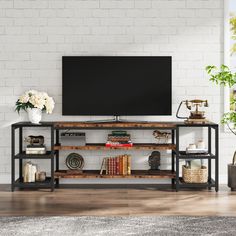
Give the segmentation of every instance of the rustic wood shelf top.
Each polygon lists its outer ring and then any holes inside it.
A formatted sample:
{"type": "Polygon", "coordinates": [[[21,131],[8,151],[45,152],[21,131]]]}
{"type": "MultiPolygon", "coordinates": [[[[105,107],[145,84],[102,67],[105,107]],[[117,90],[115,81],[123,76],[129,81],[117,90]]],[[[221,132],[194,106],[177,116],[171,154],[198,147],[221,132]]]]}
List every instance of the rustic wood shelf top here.
{"type": "Polygon", "coordinates": [[[131,175],[100,175],[99,170],[83,170],[83,173],[81,174],[68,174],[66,170],[55,171],[54,176],[56,178],[175,178],[175,173],[169,170],[161,170],[156,174],[151,174],[147,171],[149,170],[133,170],[131,171],[131,175]]]}
{"type": "Polygon", "coordinates": [[[91,129],[100,128],[168,128],[175,128],[177,123],[175,122],[96,122],[98,123],[92,122],[55,122],[54,125],[55,128],[87,128],[85,129],[93,128],[91,129]]]}
{"type": "Polygon", "coordinates": [[[174,129],[179,126],[180,127],[218,127],[218,124],[211,122],[210,121],[203,124],[187,124],[182,121],[158,122],[139,121],[141,122],[85,122],[57,121],[53,121],[51,122],[41,122],[38,124],[34,124],[30,122],[19,122],[12,124],[12,127],[16,128],[23,127],[53,127],[56,129],[65,129],[69,128],[80,129],[158,129],[174,129]]]}
{"type": "Polygon", "coordinates": [[[139,143],[135,144],[131,147],[106,147],[104,143],[89,143],[84,146],[63,146],[57,145],[59,146],[54,146],[54,150],[109,150],[113,149],[130,150],[175,150],[176,146],[173,144],[159,144],[151,143],[153,144],[147,143],[139,143]]]}

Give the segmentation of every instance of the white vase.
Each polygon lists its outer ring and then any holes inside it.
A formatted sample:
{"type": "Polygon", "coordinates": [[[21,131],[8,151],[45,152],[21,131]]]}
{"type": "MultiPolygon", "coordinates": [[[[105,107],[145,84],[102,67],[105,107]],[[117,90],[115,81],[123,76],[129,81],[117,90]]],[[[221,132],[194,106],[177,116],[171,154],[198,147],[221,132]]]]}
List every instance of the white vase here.
{"type": "Polygon", "coordinates": [[[28,117],[30,122],[35,124],[39,124],[40,120],[41,122],[42,116],[42,110],[38,108],[29,108],[27,109],[28,115],[28,117]]]}

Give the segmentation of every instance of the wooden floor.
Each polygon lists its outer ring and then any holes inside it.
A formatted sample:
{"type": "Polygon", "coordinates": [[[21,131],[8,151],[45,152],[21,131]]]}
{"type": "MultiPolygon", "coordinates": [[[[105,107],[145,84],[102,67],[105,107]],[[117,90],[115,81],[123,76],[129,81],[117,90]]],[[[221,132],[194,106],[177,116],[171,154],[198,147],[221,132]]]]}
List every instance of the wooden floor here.
{"type": "Polygon", "coordinates": [[[165,190],[159,187],[158,191],[156,186],[148,186],[142,187],[135,185],[117,185],[114,187],[107,185],[81,185],[76,187],[72,186],[69,188],[64,186],[52,192],[48,190],[17,190],[11,193],[9,185],[0,185],[0,216],[55,216],[62,215],[71,216],[94,215],[98,216],[121,215],[170,215],[223,216],[236,216],[236,192],[232,192],[225,186],[221,186],[218,194],[213,190],[209,191],[205,190],[198,191],[194,190],[182,190],[177,193],[173,189],[165,190]]]}

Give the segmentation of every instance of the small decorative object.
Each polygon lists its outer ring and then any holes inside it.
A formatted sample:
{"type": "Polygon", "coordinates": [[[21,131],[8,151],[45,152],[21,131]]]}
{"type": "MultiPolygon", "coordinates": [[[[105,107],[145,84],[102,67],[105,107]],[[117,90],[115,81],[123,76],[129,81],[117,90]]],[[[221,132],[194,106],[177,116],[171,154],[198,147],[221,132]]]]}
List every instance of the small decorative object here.
{"type": "Polygon", "coordinates": [[[39,92],[35,90],[29,90],[19,97],[19,98],[16,103],[16,109],[15,109],[19,114],[20,110],[24,110],[28,112],[28,117],[31,123],[38,124],[41,120],[43,111],[46,111],[46,113],[51,114],[54,108],[55,103],[52,97],[49,97],[47,93],[43,92],[39,92]]]}
{"type": "Polygon", "coordinates": [[[29,144],[28,146],[27,144],[26,150],[26,154],[45,154],[46,152],[46,148],[44,144],[44,136],[35,136],[31,135],[26,138],[25,137],[25,142],[28,142],[29,144]]]}
{"type": "Polygon", "coordinates": [[[36,180],[37,166],[31,163],[32,162],[27,162],[24,164],[23,177],[23,181],[26,182],[35,182],[36,180]]]}
{"type": "Polygon", "coordinates": [[[161,164],[160,161],[161,160],[160,153],[159,151],[153,151],[149,157],[148,161],[150,168],[149,172],[153,172],[155,173],[155,172],[160,170],[159,168],[161,164]]]}
{"type": "Polygon", "coordinates": [[[39,124],[40,120],[41,122],[42,116],[42,110],[38,108],[27,108],[28,116],[28,118],[30,122],[35,124],[39,124]]]}
{"type": "Polygon", "coordinates": [[[68,146],[66,145],[74,146],[72,145],[79,146],[85,146],[86,144],[86,134],[83,132],[66,131],[61,133],[61,143],[62,141],[63,145],[68,146]]]}
{"type": "Polygon", "coordinates": [[[155,130],[153,133],[154,137],[158,140],[158,143],[167,143],[171,136],[171,133],[169,132],[162,132],[158,130],[155,130]]]}
{"type": "Polygon", "coordinates": [[[42,172],[38,171],[37,171],[35,175],[37,177],[35,179],[37,180],[35,181],[42,182],[46,180],[46,172],[40,171],[42,172]]]}
{"type": "Polygon", "coordinates": [[[82,170],[82,169],[84,166],[84,160],[82,156],[77,153],[71,153],[67,156],[66,161],[66,163],[67,167],[71,170],[82,170]]]}
{"type": "Polygon", "coordinates": [[[205,113],[204,111],[200,111],[199,108],[200,107],[205,106],[203,107],[208,107],[208,102],[207,100],[195,99],[193,100],[185,100],[180,103],[176,113],[176,117],[180,119],[186,119],[185,122],[185,123],[190,124],[202,124],[207,122],[207,120],[205,117],[205,113]],[[179,112],[182,105],[183,104],[185,104],[187,109],[190,110],[190,114],[189,117],[183,117],[179,116],[179,112]],[[195,110],[192,111],[192,107],[195,107],[195,110]]]}
{"type": "Polygon", "coordinates": [[[35,136],[32,135],[28,136],[26,139],[25,137],[25,141],[29,143],[30,145],[35,146],[40,146],[44,144],[44,136],[35,136]]]}
{"type": "Polygon", "coordinates": [[[39,175],[39,181],[42,182],[46,180],[46,172],[40,172],[39,175]]]}
{"type": "Polygon", "coordinates": [[[182,167],[182,171],[183,181],[186,183],[206,183],[208,179],[208,171],[206,166],[202,166],[199,168],[198,169],[186,167],[184,164],[182,167]]]}
{"type": "Polygon", "coordinates": [[[203,140],[199,140],[197,143],[197,148],[200,149],[205,149],[205,144],[203,140]]]}
{"type": "Polygon", "coordinates": [[[199,140],[196,145],[194,142],[193,144],[189,144],[189,145],[186,149],[186,154],[207,154],[208,150],[206,149],[205,144],[203,140],[199,140]]]}
{"type": "Polygon", "coordinates": [[[188,149],[196,149],[196,144],[189,144],[188,149]]]}

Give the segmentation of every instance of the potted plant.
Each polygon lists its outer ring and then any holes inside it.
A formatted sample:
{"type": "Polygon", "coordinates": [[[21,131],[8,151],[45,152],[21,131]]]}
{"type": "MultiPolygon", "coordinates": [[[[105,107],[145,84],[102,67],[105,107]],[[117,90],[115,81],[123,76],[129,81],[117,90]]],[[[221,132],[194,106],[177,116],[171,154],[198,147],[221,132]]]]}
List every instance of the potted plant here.
{"type": "Polygon", "coordinates": [[[54,108],[55,103],[52,97],[48,96],[48,94],[44,92],[39,92],[35,90],[29,90],[20,96],[16,103],[16,107],[15,109],[19,114],[20,110],[22,110],[27,111],[29,119],[32,123],[37,124],[41,121],[42,116],[42,112],[44,111],[49,114],[51,114],[54,108]]]}
{"type": "MultiPolygon", "coordinates": [[[[215,66],[210,65],[206,67],[206,70],[210,77],[210,81],[222,86],[227,86],[230,88],[236,84],[236,73],[233,73],[227,66],[222,64],[219,69],[215,66]]],[[[236,97],[233,96],[235,95],[231,95],[230,98],[230,106],[231,108],[229,112],[225,113],[224,113],[222,118],[221,123],[226,124],[231,132],[236,136],[236,132],[234,130],[236,127],[236,97]],[[233,125],[232,129],[229,124],[233,125]]],[[[228,185],[231,189],[232,190],[236,190],[236,151],[235,151],[232,163],[228,165],[228,185]]]]}

